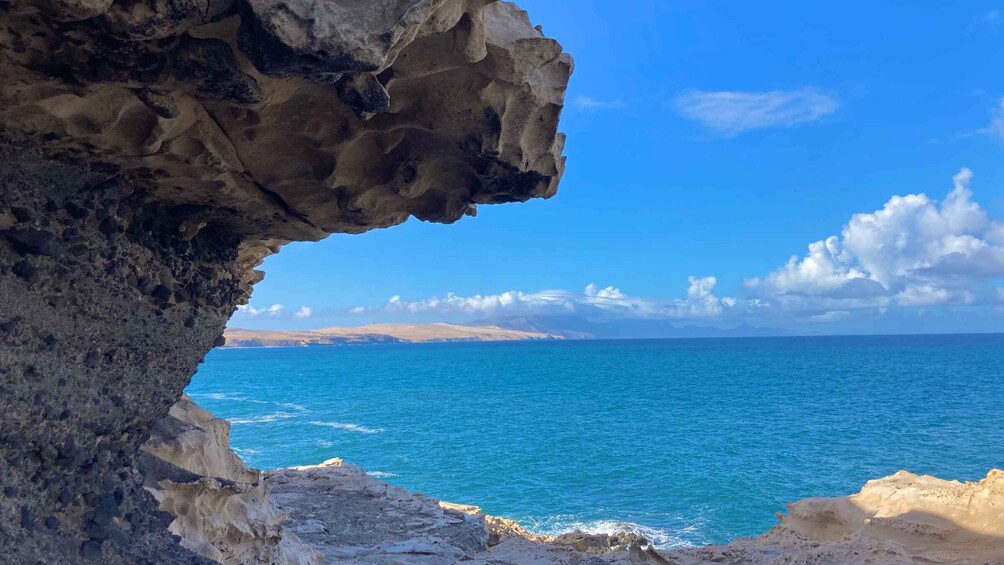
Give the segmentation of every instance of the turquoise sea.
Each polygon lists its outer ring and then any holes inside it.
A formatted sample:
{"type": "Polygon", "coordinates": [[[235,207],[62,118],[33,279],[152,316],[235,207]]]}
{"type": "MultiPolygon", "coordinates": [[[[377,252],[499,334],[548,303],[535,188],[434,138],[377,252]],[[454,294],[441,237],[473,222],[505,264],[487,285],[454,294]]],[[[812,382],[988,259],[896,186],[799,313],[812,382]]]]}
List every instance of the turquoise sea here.
{"type": "Polygon", "coordinates": [[[252,465],[263,468],[310,464],[339,456],[392,483],[453,502],[480,505],[489,513],[517,519],[533,531],[550,533],[579,528],[601,532],[623,523],[632,524],[663,546],[715,543],[768,530],[787,502],[806,497],[855,493],[867,480],[904,470],[963,480],[978,480],[992,467],[1004,467],[1004,335],[913,336],[463,343],[216,350],[210,353],[187,390],[200,405],[232,422],[232,446],[252,465]]]}

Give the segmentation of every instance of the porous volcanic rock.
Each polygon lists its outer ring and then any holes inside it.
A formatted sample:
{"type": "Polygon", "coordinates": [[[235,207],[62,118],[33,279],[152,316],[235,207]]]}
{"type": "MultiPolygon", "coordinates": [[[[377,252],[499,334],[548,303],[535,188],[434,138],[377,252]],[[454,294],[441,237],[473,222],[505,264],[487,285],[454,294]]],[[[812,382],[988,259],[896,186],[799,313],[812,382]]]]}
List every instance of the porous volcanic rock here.
{"type": "Polygon", "coordinates": [[[563,137],[555,132],[572,61],[513,4],[484,0],[327,0],[25,0],[0,2],[0,230],[0,462],[0,552],[14,563],[201,563],[205,558],[180,545],[167,528],[171,521],[148,491],[140,451],[154,424],[163,420],[209,348],[221,344],[225,323],[262,275],[254,267],[286,242],[392,226],[412,217],[448,223],[475,213],[477,205],[553,196],[561,175],[563,137]]]}

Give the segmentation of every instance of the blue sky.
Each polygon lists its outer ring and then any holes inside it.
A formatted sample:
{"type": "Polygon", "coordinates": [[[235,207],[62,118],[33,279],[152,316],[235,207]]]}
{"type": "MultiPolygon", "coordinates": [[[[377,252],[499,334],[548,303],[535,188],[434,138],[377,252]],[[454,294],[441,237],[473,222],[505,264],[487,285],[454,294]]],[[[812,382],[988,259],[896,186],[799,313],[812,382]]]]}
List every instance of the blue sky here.
{"type": "Polygon", "coordinates": [[[230,325],[255,328],[308,328],[385,321],[459,321],[509,314],[575,312],[597,317],[662,317],[684,323],[730,327],[742,322],[818,332],[1004,331],[1004,72],[1004,4],[989,2],[841,3],[775,2],[768,6],[737,2],[587,1],[521,0],[520,6],[576,59],[560,127],[567,135],[567,168],[558,195],[550,200],[479,208],[479,215],[449,226],[417,222],[358,236],[335,235],[320,243],[290,244],[263,265],[268,275],[230,325]]]}

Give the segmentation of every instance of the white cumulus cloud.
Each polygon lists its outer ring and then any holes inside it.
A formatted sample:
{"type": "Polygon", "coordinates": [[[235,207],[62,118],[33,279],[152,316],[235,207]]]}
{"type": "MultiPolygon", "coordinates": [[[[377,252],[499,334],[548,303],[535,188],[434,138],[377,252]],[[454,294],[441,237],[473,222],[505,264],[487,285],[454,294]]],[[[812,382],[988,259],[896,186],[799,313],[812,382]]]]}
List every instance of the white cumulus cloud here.
{"type": "Polygon", "coordinates": [[[665,306],[664,313],[668,318],[687,319],[700,319],[717,317],[727,309],[736,306],[736,300],[730,297],[720,298],[714,294],[714,289],[717,284],[717,277],[711,276],[702,278],[691,276],[687,279],[689,284],[687,291],[686,298],[674,300],[665,306]]]}
{"type": "Polygon", "coordinates": [[[479,316],[560,313],[599,314],[611,317],[643,317],[685,319],[704,319],[716,317],[735,306],[737,301],[730,297],[720,298],[713,293],[718,280],[714,277],[690,277],[686,297],[665,301],[659,301],[628,295],[615,286],[601,286],[590,284],[580,293],[563,290],[547,290],[535,292],[512,290],[497,294],[475,294],[468,297],[448,292],[445,296],[408,301],[397,295],[392,296],[384,306],[385,311],[410,314],[431,313],[446,315],[466,314],[479,316]]]}
{"type": "Polygon", "coordinates": [[[255,319],[288,319],[292,318],[301,319],[306,319],[311,317],[314,313],[312,308],[308,306],[304,306],[294,312],[288,310],[284,305],[276,303],[269,306],[261,307],[257,307],[250,305],[239,305],[234,315],[234,318],[255,319]]]}
{"type": "Polygon", "coordinates": [[[891,305],[912,306],[975,303],[986,289],[986,280],[1004,276],[1004,225],[994,221],[971,197],[972,171],[964,168],[953,177],[954,187],[941,203],[923,194],[892,196],[881,210],[854,215],[839,235],[811,243],[805,257],[792,256],[783,267],[763,277],[746,280],[746,286],[761,299],[769,299],[788,309],[836,310],[862,308],[883,308],[891,305]]]}
{"type": "Polygon", "coordinates": [[[835,98],[815,88],[802,88],[795,90],[779,90],[764,92],[722,91],[691,91],[678,96],[675,101],[675,107],[682,117],[698,122],[707,128],[723,136],[732,137],[744,132],[764,128],[790,127],[813,122],[836,111],[840,104],[835,98]]]}
{"type": "Polygon", "coordinates": [[[285,307],[281,304],[274,304],[267,307],[257,308],[250,305],[239,305],[234,315],[235,318],[239,317],[244,318],[277,318],[282,316],[286,312],[285,307]]]}

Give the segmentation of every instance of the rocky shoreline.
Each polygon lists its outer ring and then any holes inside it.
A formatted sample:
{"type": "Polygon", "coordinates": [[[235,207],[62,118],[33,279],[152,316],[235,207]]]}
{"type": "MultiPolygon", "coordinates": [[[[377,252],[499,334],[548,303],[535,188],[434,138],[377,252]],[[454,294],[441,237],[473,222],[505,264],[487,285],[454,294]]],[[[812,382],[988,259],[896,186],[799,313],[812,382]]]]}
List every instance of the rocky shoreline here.
{"type": "Polygon", "coordinates": [[[628,533],[592,535],[575,532],[553,538],[529,533],[513,520],[483,514],[479,507],[447,503],[382,482],[356,466],[334,458],[318,465],[259,472],[247,467],[229,447],[229,423],[198,407],[186,394],[171,410],[169,416],[155,427],[154,435],[144,447],[147,488],[160,503],[160,509],[175,516],[169,530],[180,537],[183,546],[215,561],[232,565],[267,563],[295,565],[330,563],[404,563],[427,564],[463,562],[478,563],[629,563],[628,546],[646,544],[644,539],[628,533]]]}
{"type": "Polygon", "coordinates": [[[363,563],[446,562],[525,563],[1002,563],[1004,476],[997,470],[979,483],[959,483],[903,474],[871,483],[857,496],[798,502],[771,533],[725,546],[662,553],[635,539],[574,534],[549,539],[526,534],[516,524],[384,485],[345,463],[259,475],[228,449],[229,427],[181,395],[207,351],[224,344],[223,331],[238,306],[247,304],[263,260],[291,241],[316,241],[334,233],[356,234],[400,224],[411,218],[448,224],[477,213],[478,206],[553,197],[564,170],[564,136],[556,131],[574,62],[514,4],[489,0],[255,0],[114,2],[110,0],[27,0],[0,3],[0,295],[0,560],[12,563],[192,564],[231,563],[309,564],[330,560],[363,563]]]}
{"type": "Polygon", "coordinates": [[[860,493],[848,497],[807,499],[791,504],[774,529],[758,537],[738,539],[728,545],[666,551],[654,548],[642,537],[631,533],[589,534],[577,531],[554,537],[534,535],[512,520],[484,514],[478,507],[447,503],[382,482],[338,458],[316,465],[260,472],[248,468],[229,447],[229,424],[197,406],[187,397],[182,397],[145,447],[148,486],[163,510],[175,516],[169,530],[182,538],[182,545],[212,560],[230,565],[266,563],[300,565],[335,563],[432,565],[450,563],[495,564],[665,564],[694,565],[718,563],[894,564],[947,563],[982,565],[1004,563],[1004,471],[995,470],[979,483],[960,483],[902,472],[868,483],[860,493]]]}

